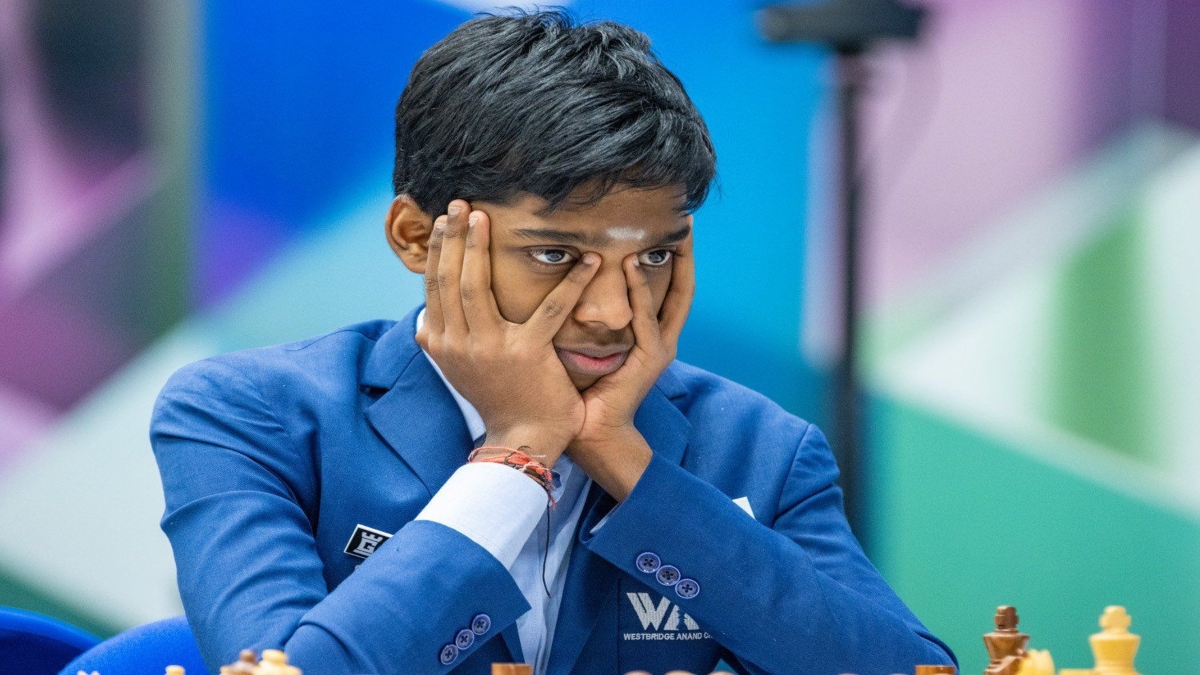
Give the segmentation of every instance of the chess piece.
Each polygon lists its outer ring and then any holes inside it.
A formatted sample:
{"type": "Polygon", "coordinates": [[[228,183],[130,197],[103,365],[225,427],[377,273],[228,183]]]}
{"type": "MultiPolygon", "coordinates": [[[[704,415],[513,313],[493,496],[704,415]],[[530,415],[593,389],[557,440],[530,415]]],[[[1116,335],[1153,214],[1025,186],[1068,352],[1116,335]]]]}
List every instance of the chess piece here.
{"type": "Polygon", "coordinates": [[[1138,675],[1134,665],[1135,656],[1140,645],[1140,636],[1128,631],[1132,619],[1123,606],[1108,606],[1099,620],[1102,632],[1094,634],[1089,638],[1096,663],[1094,671],[1097,675],[1138,675]]]}
{"type": "Polygon", "coordinates": [[[262,652],[262,658],[254,672],[254,675],[302,675],[300,669],[288,664],[286,655],[282,650],[267,649],[262,652]]]}
{"type": "Polygon", "coordinates": [[[517,664],[493,663],[491,669],[491,675],[532,675],[533,671],[532,665],[526,664],[517,664]]]}
{"type": "Polygon", "coordinates": [[[999,606],[994,618],[996,629],[982,636],[991,661],[983,673],[987,675],[1016,675],[1029,640],[1029,636],[1017,630],[1019,619],[1016,609],[1010,606],[999,606]]]}
{"type": "Polygon", "coordinates": [[[915,668],[915,675],[957,675],[957,668],[952,665],[917,665],[915,668]]]}
{"type": "Polygon", "coordinates": [[[244,649],[239,654],[239,660],[233,664],[222,666],[219,671],[220,675],[253,675],[257,667],[258,657],[255,651],[248,649],[244,649]]]}
{"type": "Polygon", "coordinates": [[[1055,667],[1051,656],[1048,650],[1042,650],[1033,649],[1025,651],[1016,675],[1055,675],[1055,667]]]}

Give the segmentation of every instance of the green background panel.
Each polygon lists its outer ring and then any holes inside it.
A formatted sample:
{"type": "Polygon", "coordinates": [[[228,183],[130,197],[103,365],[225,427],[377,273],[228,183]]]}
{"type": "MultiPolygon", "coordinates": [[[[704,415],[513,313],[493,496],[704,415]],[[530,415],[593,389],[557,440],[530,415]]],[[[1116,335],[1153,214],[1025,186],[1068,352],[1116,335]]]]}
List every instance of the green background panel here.
{"type": "Polygon", "coordinates": [[[1050,649],[1058,667],[1093,667],[1087,636],[1098,631],[1098,618],[1106,604],[1124,604],[1133,616],[1133,631],[1144,636],[1137,663],[1139,671],[1159,675],[1194,673],[1200,661],[1200,520],[1097,483],[1035,458],[1040,448],[1024,448],[901,402],[877,399],[871,403],[874,484],[872,492],[876,563],[916,614],[958,653],[963,673],[980,673],[988,660],[980,636],[991,629],[995,606],[1011,603],[1019,609],[1022,630],[1032,635],[1031,647],[1050,649]]]}
{"type": "Polygon", "coordinates": [[[1102,236],[1082,249],[1065,265],[1058,283],[1052,340],[1053,348],[1049,416],[1054,425],[1137,458],[1152,462],[1157,445],[1155,433],[1162,426],[1152,419],[1151,394],[1152,389],[1148,331],[1149,327],[1139,223],[1132,213],[1121,217],[1102,236]]]}

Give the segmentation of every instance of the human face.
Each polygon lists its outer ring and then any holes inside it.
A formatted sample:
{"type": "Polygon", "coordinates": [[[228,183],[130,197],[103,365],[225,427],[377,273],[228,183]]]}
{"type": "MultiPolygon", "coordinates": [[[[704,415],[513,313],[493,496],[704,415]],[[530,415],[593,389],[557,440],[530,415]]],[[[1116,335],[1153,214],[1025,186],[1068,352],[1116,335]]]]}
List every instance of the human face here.
{"type": "Polygon", "coordinates": [[[622,366],[634,344],[629,289],[622,263],[628,256],[636,256],[649,283],[656,311],[660,308],[670,285],[674,251],[691,230],[692,217],[683,211],[684,197],[677,188],[639,189],[617,187],[591,205],[565,207],[548,214],[538,215],[547,202],[528,194],[504,204],[474,202],[471,207],[486,212],[490,219],[492,287],[500,314],[510,322],[525,323],[581,256],[590,251],[599,257],[598,270],[553,340],[555,350],[575,386],[581,391],[622,366]]]}

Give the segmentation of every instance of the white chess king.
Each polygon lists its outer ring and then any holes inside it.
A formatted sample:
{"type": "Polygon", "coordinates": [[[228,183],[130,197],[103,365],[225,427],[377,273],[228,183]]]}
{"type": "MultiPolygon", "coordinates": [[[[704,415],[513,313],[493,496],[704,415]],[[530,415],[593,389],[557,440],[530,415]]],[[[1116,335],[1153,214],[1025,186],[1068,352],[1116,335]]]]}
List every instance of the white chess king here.
{"type": "Polygon", "coordinates": [[[1125,608],[1120,606],[1108,606],[1099,620],[1102,632],[1091,635],[1090,642],[1096,661],[1094,672],[1098,675],[1138,675],[1134,667],[1134,660],[1140,644],[1140,636],[1130,632],[1131,619],[1125,608]]]}

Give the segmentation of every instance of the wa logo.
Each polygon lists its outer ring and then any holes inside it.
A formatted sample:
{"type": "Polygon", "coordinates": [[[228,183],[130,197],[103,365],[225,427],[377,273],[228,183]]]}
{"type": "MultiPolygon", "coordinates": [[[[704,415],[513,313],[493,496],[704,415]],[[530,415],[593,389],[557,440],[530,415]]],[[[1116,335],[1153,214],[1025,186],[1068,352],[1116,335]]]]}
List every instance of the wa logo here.
{"type": "Polygon", "coordinates": [[[688,614],[681,612],[678,605],[674,605],[665,597],[660,596],[656,604],[649,593],[641,592],[630,592],[626,594],[645,632],[623,633],[624,640],[690,640],[711,639],[710,635],[701,629],[697,622],[688,614]]]}
{"type": "MultiPolygon", "coordinates": [[[[651,626],[656,630],[674,631],[680,630],[680,618],[681,614],[678,605],[672,605],[666,597],[660,597],[659,601],[656,606],[648,593],[634,593],[630,592],[627,596],[640,620],[643,630],[649,630],[651,626]],[[663,623],[664,617],[666,617],[665,626],[663,623]],[[669,609],[671,614],[666,616],[669,609]]],[[[690,631],[699,630],[699,625],[687,614],[683,612],[682,617],[685,628],[690,631]]]]}

